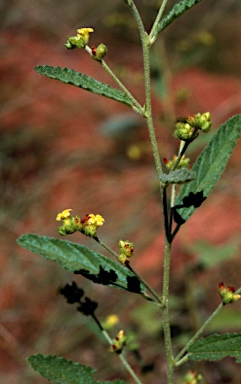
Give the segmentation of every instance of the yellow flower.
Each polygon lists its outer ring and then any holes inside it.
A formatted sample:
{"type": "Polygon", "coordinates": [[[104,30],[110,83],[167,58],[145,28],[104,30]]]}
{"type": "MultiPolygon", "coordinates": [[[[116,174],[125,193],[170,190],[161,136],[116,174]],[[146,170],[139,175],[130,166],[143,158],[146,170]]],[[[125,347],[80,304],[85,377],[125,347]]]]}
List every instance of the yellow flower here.
{"type": "Polygon", "coordinates": [[[101,215],[97,214],[98,215],[91,214],[87,215],[89,216],[88,220],[88,224],[96,225],[98,228],[98,226],[102,226],[104,224],[105,220],[101,215]]]}
{"type": "Polygon", "coordinates": [[[69,217],[70,217],[71,213],[70,215],[70,211],[72,211],[72,209],[67,209],[63,211],[57,215],[56,220],[56,221],[60,221],[69,217]]]}
{"type": "Polygon", "coordinates": [[[107,323],[109,327],[113,327],[115,325],[119,322],[119,317],[117,315],[113,314],[109,315],[106,319],[106,323],[107,323]]]}
{"type": "Polygon", "coordinates": [[[88,45],[89,39],[89,34],[95,31],[91,28],[79,28],[81,29],[77,29],[77,37],[82,37],[84,40],[86,45],[87,43],[88,45]]]}

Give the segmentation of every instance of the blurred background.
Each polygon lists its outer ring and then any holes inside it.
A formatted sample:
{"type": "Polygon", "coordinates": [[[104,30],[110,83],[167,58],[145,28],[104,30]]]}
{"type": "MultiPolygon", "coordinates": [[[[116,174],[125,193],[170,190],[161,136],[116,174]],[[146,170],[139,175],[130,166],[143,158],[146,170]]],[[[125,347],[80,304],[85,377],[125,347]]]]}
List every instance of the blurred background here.
{"type": "MultiPolygon", "coordinates": [[[[100,286],[96,287],[82,277],[73,276],[54,264],[21,249],[16,243],[18,236],[28,232],[58,237],[55,215],[68,207],[82,217],[89,213],[101,214],[107,220],[99,232],[100,238],[117,252],[119,239],[135,241],[137,252],[132,264],[160,293],[162,278],[162,214],[157,182],[145,121],[130,111],[128,107],[70,86],[40,76],[33,69],[38,63],[71,68],[115,86],[104,70],[83,51],[67,51],[64,46],[67,35],[74,35],[78,27],[92,27],[96,30],[91,36],[90,45],[106,44],[108,48],[106,61],[142,104],[144,102],[142,60],[137,28],[127,7],[122,0],[55,1],[1,0],[0,5],[1,92],[0,119],[0,241],[1,245],[0,258],[1,273],[0,288],[0,381],[9,384],[46,383],[26,363],[26,357],[36,353],[60,355],[91,366],[98,370],[96,380],[108,380],[119,378],[128,380],[115,355],[110,355],[91,321],[77,313],[58,293],[59,287],[74,280],[82,287],[91,299],[99,302],[97,313],[102,322],[111,313],[119,314],[120,322],[112,332],[113,338],[118,329],[124,328],[141,354],[127,352],[131,363],[138,372],[142,372],[142,383],[158,384],[165,373],[165,367],[162,363],[163,345],[160,313],[139,296],[100,286]]],[[[170,158],[178,151],[178,143],[172,136],[174,118],[200,112],[210,111],[213,118],[213,132],[199,137],[188,152],[192,162],[220,125],[233,115],[241,112],[241,5],[239,0],[204,0],[164,32],[152,51],[153,108],[161,158],[170,158]]],[[[239,141],[224,174],[210,197],[183,227],[173,246],[171,288],[172,332],[177,348],[182,346],[219,303],[218,282],[240,287],[241,176],[240,172],[241,150],[239,141]]],[[[190,367],[204,372],[205,383],[240,383],[240,368],[227,359],[221,362],[180,367],[180,376],[190,367]]],[[[226,308],[207,332],[241,331],[241,304],[237,303],[226,308]]],[[[149,30],[161,2],[156,0],[138,0],[136,3],[149,30]]],[[[83,244],[101,253],[107,253],[88,238],[74,234],[66,239],[83,244]]],[[[168,9],[178,1],[169,1],[168,9]]]]}

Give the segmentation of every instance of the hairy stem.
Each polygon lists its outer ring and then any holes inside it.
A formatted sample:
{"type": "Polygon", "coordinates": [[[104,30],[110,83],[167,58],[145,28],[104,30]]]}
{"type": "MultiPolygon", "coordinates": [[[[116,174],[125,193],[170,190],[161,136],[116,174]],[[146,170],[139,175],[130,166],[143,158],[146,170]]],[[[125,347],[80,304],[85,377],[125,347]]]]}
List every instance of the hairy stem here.
{"type": "Polygon", "coordinates": [[[168,0],[163,0],[162,4],[159,10],[154,23],[151,30],[149,34],[149,40],[151,46],[155,41],[156,39],[155,33],[156,35],[156,30],[159,23],[165,10],[168,0]]]}
{"type": "Polygon", "coordinates": [[[165,240],[165,255],[164,259],[163,280],[163,303],[162,301],[163,307],[163,314],[162,318],[165,343],[167,360],[168,370],[167,374],[168,380],[168,384],[173,384],[173,373],[174,363],[173,365],[174,358],[173,360],[172,344],[170,328],[169,307],[169,291],[170,269],[170,253],[171,245],[166,235],[165,240]]]}
{"type": "Polygon", "coordinates": [[[150,55],[148,43],[148,35],[145,30],[142,20],[138,11],[133,1],[130,7],[137,24],[140,35],[142,47],[143,55],[144,74],[145,88],[145,97],[146,101],[145,108],[145,116],[147,120],[147,124],[154,157],[157,173],[159,177],[163,173],[159,153],[156,137],[153,121],[152,111],[151,96],[150,68],[150,55]]]}

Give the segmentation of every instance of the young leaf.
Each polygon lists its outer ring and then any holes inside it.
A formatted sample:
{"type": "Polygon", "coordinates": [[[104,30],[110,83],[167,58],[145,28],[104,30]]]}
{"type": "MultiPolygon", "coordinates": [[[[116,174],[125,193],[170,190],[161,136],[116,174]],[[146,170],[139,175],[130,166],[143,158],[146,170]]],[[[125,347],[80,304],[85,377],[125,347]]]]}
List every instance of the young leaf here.
{"type": "Polygon", "coordinates": [[[93,374],[96,372],[92,368],[60,357],[48,355],[37,354],[32,356],[27,359],[32,368],[36,371],[42,376],[54,384],[112,384],[125,384],[127,383],[121,380],[117,380],[110,382],[101,382],[93,380],[93,374]]]}
{"type": "MultiPolygon", "coordinates": [[[[56,261],[65,269],[72,272],[81,274],[85,277],[90,279],[96,283],[107,285],[131,291],[129,287],[129,278],[134,276],[133,274],[120,264],[100,254],[90,250],[87,247],[67,241],[55,238],[50,238],[46,236],[41,236],[34,234],[26,234],[21,236],[17,240],[18,244],[22,247],[40,255],[49,260],[56,261]]],[[[145,291],[144,287],[141,285],[138,293],[142,293],[145,291]]]]}
{"type": "Polygon", "coordinates": [[[189,183],[182,185],[180,192],[177,198],[175,207],[183,220],[186,221],[200,204],[206,199],[221,176],[224,170],[239,137],[241,133],[241,115],[235,115],[222,125],[219,129],[213,136],[210,142],[198,157],[192,169],[197,175],[195,179],[189,183]]]}
{"type": "Polygon", "coordinates": [[[64,83],[73,85],[80,88],[90,91],[96,94],[104,96],[125,104],[132,108],[132,102],[126,94],[119,90],[110,86],[110,85],[100,82],[91,77],[81,73],[74,71],[76,70],[66,68],[54,67],[46,65],[42,66],[43,65],[38,65],[33,69],[40,74],[48,77],[54,79],[58,80],[64,83]]]}
{"type": "Polygon", "coordinates": [[[194,344],[192,344],[188,350],[188,359],[198,361],[205,360],[219,360],[225,357],[232,357],[236,358],[236,363],[241,363],[241,333],[227,333],[223,334],[214,334],[209,336],[205,338],[198,339],[194,344]]]}
{"type": "Polygon", "coordinates": [[[200,0],[182,0],[174,6],[172,10],[169,13],[163,20],[161,20],[157,27],[157,29],[155,35],[156,36],[169,25],[192,7],[198,3],[202,1],[200,0]]]}
{"type": "Polygon", "coordinates": [[[168,174],[164,174],[164,173],[160,176],[160,180],[162,183],[173,184],[181,184],[186,183],[190,181],[195,179],[196,175],[196,173],[191,170],[188,170],[188,169],[184,167],[174,171],[170,171],[170,173],[168,174]]]}

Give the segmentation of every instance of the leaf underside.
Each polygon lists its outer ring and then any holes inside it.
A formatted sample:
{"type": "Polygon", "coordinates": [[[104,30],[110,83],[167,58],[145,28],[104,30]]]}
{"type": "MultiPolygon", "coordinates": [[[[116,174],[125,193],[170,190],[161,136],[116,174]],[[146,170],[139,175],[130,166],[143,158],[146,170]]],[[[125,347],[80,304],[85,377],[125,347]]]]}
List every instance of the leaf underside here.
{"type": "Polygon", "coordinates": [[[82,274],[85,277],[90,279],[96,283],[102,284],[124,289],[132,292],[143,293],[145,289],[142,285],[138,285],[138,281],[132,281],[137,278],[132,273],[119,263],[108,258],[100,254],[90,250],[87,247],[64,240],[42,236],[35,234],[26,234],[19,237],[17,241],[20,246],[42,256],[47,259],[58,262],[63,268],[71,272],[82,274]],[[112,277],[116,275],[116,279],[112,277]]]}
{"type": "Polygon", "coordinates": [[[182,167],[184,168],[177,169],[179,170],[172,171],[168,174],[161,174],[160,179],[160,180],[162,183],[173,184],[180,184],[188,182],[196,178],[196,173],[187,169],[187,168],[182,167]]]}
{"type": "Polygon", "coordinates": [[[236,363],[241,363],[241,333],[227,333],[223,334],[214,334],[209,336],[205,338],[202,338],[196,341],[188,350],[188,359],[198,361],[205,360],[211,360],[213,361],[222,359],[226,357],[231,357],[236,358],[236,363]]]}
{"type": "Polygon", "coordinates": [[[241,115],[235,115],[222,125],[221,125],[219,129],[214,135],[209,143],[198,157],[192,169],[192,171],[196,172],[196,178],[188,184],[184,184],[180,189],[180,192],[176,200],[176,204],[174,208],[178,209],[178,212],[184,221],[188,219],[199,205],[203,202],[210,193],[221,176],[223,172],[241,133],[241,115]],[[197,203],[190,206],[185,203],[189,196],[193,198],[197,197],[196,200],[200,199],[200,204],[197,203]]]}
{"type": "Polygon", "coordinates": [[[103,381],[98,381],[94,380],[93,375],[96,372],[92,368],[60,357],[48,355],[37,354],[32,356],[27,359],[32,368],[36,371],[42,376],[54,384],[112,384],[125,384],[127,383],[121,380],[116,380],[111,382],[103,381]]]}
{"type": "Polygon", "coordinates": [[[74,71],[76,70],[65,68],[61,68],[58,66],[54,67],[46,65],[38,65],[33,69],[40,74],[53,79],[61,81],[63,83],[73,85],[82,89],[87,90],[96,94],[104,96],[132,107],[132,102],[128,96],[121,91],[109,85],[96,80],[93,78],[84,74],[74,71]]]}

